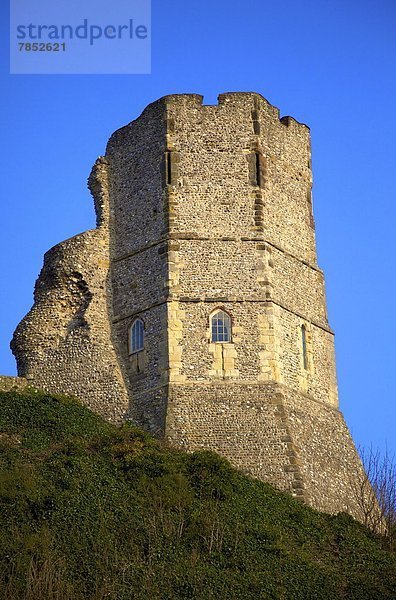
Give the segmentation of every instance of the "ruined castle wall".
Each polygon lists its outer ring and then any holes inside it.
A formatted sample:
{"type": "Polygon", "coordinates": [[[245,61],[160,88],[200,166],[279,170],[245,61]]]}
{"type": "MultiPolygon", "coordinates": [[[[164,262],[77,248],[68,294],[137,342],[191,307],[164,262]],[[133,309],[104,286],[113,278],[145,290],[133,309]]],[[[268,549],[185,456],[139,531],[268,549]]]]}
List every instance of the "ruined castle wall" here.
{"type": "Polygon", "coordinates": [[[46,253],[43,268],[36,283],[33,307],[17,327],[11,345],[17,360],[19,376],[24,377],[34,385],[50,392],[70,394],[79,397],[94,411],[113,421],[120,421],[125,415],[128,405],[128,399],[122,370],[113,346],[112,319],[112,290],[109,272],[109,242],[108,227],[110,216],[108,197],[108,163],[103,159],[98,159],[90,178],[89,184],[94,197],[98,228],[76,236],[59,244],[46,253]]]}
{"type": "Polygon", "coordinates": [[[17,392],[22,392],[26,390],[29,386],[30,382],[26,379],[22,377],[0,376],[0,390],[6,392],[16,391],[17,392]]]}
{"type": "Polygon", "coordinates": [[[20,376],[49,391],[76,394],[89,406],[112,421],[129,418],[147,430],[189,450],[209,448],[227,457],[234,465],[329,512],[345,510],[358,515],[351,496],[350,473],[361,465],[344,422],[338,410],[333,333],[328,326],[323,275],[317,266],[311,191],[312,186],[309,129],[288,116],[280,119],[278,110],[257,94],[222,94],[216,106],[203,106],[201,95],[170,95],[148,106],[138,119],[114,133],[107,146],[106,157],[98,161],[90,180],[97,216],[97,229],[72,238],[48,252],[36,287],[34,307],[18,327],[13,342],[20,376]],[[232,321],[232,339],[227,343],[211,342],[210,316],[217,308],[227,311],[232,321]],[[127,335],[136,318],[144,322],[144,350],[132,353],[127,335]]]}
{"type": "Polygon", "coordinates": [[[40,387],[50,392],[71,394],[84,399],[85,403],[96,412],[113,421],[121,420],[128,405],[123,378],[113,349],[108,307],[109,277],[108,243],[101,229],[87,232],[56,246],[45,255],[44,265],[36,285],[34,306],[15,331],[13,349],[18,361],[18,373],[40,387]]]}

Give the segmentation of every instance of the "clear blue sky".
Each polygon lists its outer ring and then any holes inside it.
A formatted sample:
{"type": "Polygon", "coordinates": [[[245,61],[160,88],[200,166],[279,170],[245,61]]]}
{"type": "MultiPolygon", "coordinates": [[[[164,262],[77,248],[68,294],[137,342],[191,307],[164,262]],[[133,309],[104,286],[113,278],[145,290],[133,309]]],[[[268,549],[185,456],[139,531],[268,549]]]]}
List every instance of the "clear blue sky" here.
{"type": "Polygon", "coordinates": [[[314,200],[319,262],[326,275],[330,322],[335,332],[341,407],[357,443],[396,450],[396,323],[395,308],[396,206],[396,3],[392,0],[291,0],[211,1],[152,0],[152,75],[12,75],[8,75],[8,12],[4,1],[1,10],[1,114],[2,130],[1,155],[2,233],[0,240],[1,281],[0,374],[15,374],[15,363],[8,346],[15,326],[31,306],[34,282],[40,270],[44,252],[57,242],[94,226],[93,204],[85,184],[92,164],[103,151],[110,132],[137,117],[146,105],[164,94],[190,92],[204,94],[206,103],[215,103],[218,93],[229,91],[257,91],[282,111],[311,126],[313,152],[314,200]]]}

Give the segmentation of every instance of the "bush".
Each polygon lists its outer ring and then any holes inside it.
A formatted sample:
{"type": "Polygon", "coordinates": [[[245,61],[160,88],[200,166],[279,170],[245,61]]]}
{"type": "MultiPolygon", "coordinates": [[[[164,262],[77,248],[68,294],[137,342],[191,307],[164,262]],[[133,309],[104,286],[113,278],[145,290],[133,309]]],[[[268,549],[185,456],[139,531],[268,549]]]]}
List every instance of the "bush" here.
{"type": "Polygon", "coordinates": [[[0,392],[0,597],[9,600],[62,600],[231,599],[335,600],[340,599],[394,600],[396,596],[396,555],[383,549],[377,537],[347,515],[330,516],[316,512],[268,485],[238,473],[225,459],[206,451],[189,454],[167,448],[148,435],[128,425],[118,428],[107,423],[73,400],[38,393],[22,394],[0,392]]]}

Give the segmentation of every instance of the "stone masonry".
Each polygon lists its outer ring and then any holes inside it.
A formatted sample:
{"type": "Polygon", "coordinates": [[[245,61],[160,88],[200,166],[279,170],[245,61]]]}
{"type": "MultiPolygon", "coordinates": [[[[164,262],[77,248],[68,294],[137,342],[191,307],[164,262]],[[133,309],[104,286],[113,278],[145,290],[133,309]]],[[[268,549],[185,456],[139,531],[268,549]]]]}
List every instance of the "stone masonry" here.
{"type": "Polygon", "coordinates": [[[256,93],[229,93],[220,95],[217,106],[202,105],[202,96],[192,94],[167,96],[148,106],[139,118],[112,134],[105,156],[97,160],[89,180],[97,215],[97,228],[66,241],[47,252],[35,290],[35,305],[17,328],[12,343],[20,376],[51,392],[75,394],[91,408],[116,423],[125,418],[187,450],[210,448],[227,457],[236,467],[292,493],[318,509],[329,512],[347,511],[359,518],[351,483],[362,475],[362,466],[338,406],[333,335],[327,320],[323,273],[317,265],[311,189],[312,185],[309,128],[289,117],[279,118],[279,111],[256,93]],[[226,341],[215,340],[210,326],[219,310],[230,317],[230,338],[226,341]],[[130,333],[138,318],[144,331],[144,345],[135,352],[130,333]]]}

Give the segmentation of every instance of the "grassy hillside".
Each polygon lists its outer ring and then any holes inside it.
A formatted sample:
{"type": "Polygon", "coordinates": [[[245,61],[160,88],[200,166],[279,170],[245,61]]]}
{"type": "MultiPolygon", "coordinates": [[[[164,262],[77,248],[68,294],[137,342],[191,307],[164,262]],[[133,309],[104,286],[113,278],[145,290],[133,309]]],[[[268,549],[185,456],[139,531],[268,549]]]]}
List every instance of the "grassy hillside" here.
{"type": "Polygon", "coordinates": [[[246,599],[334,600],[340,598],[362,600],[396,600],[396,555],[382,550],[379,541],[347,515],[333,517],[315,512],[266,484],[241,475],[224,460],[208,452],[186,454],[168,448],[128,425],[118,430],[72,400],[49,397],[35,392],[20,394],[11,392],[0,395],[0,598],[37,600],[246,599]]]}

